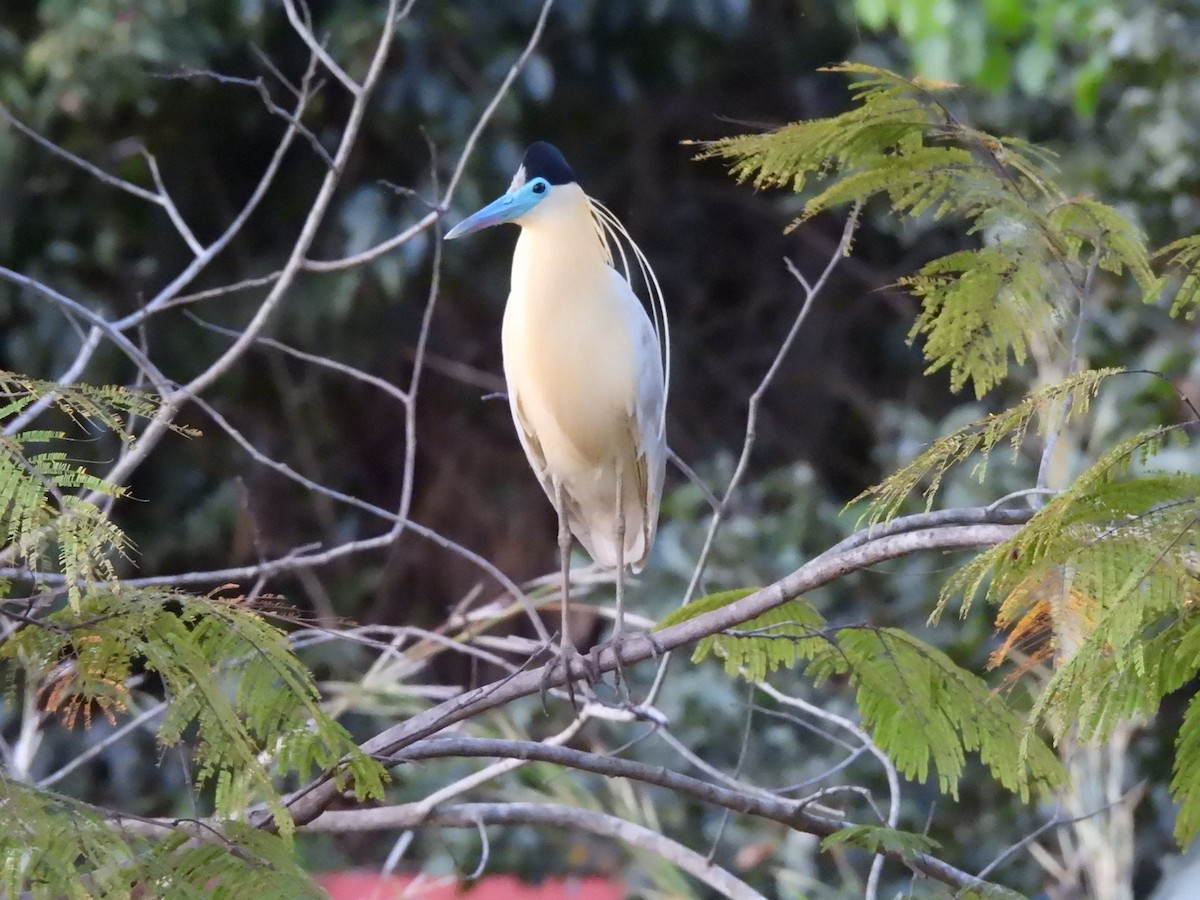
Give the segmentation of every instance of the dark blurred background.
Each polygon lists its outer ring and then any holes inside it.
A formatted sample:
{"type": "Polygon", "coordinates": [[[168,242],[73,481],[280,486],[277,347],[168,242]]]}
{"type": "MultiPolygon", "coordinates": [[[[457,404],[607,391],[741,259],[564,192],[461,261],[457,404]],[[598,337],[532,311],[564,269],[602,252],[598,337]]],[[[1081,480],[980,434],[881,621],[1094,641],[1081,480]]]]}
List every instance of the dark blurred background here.
{"type": "MultiPolygon", "coordinates": [[[[975,125],[1036,140],[1057,151],[1063,184],[1120,206],[1161,243],[1200,228],[1200,3],[1186,2],[815,0],[557,0],[541,44],[483,134],[455,199],[451,222],[504,190],[527,142],[547,138],[563,150],[585,188],[617,212],[655,266],[669,304],[676,353],[668,431],[673,448],[719,490],[741,445],[747,402],[804,298],[782,258],[815,275],[833,253],[843,221],[824,217],[785,235],[801,198],[742,187],[685,143],[839,112],[849,105],[845,79],[816,69],[848,58],[964,83],[954,109],[975,125]]],[[[5,0],[0,11],[0,100],[20,119],[73,153],[138,183],[148,184],[141,146],[155,153],[176,203],[202,240],[218,234],[251,192],[283,128],[254,90],[196,72],[266,78],[278,103],[288,100],[257,54],[298,80],[308,54],[270,0],[5,0]]],[[[906,343],[915,302],[891,284],[927,259],[962,245],[961,227],[901,226],[870,208],[853,250],[814,309],[764,404],[749,481],[717,551],[706,590],[760,583],[790,570],[852,527],[841,506],[930,439],[1054,376],[1053,360],[1035,358],[987,402],[950,394],[942,376],[924,377],[920,349],[906,343]]],[[[485,556],[516,580],[552,569],[554,517],[527,468],[499,390],[499,329],[514,231],[499,229],[446,249],[420,401],[414,519],[485,556]]],[[[418,220],[457,162],[465,138],[529,35],[540,5],[530,0],[417,2],[405,22],[313,257],[335,258],[363,250],[418,220]]],[[[202,437],[169,437],[138,472],[116,516],[138,546],[137,572],[150,575],[218,568],[384,531],[379,521],[310,493],[256,465],[195,408],[184,413],[202,437]]],[[[113,317],[136,309],[187,262],[188,251],[157,209],[103,185],[0,124],[0,260],[113,317]]],[[[324,484],[395,509],[403,475],[403,409],[376,390],[263,348],[252,352],[214,387],[208,399],[262,450],[324,484]]],[[[394,253],[344,273],[303,275],[271,322],[272,337],[405,384],[431,278],[431,238],[424,234],[394,253]]],[[[433,624],[479,582],[478,570],[429,542],[410,535],[391,547],[269,585],[309,612],[371,622],[433,624]]],[[[1200,383],[1194,329],[1134,303],[1108,284],[1084,345],[1091,363],[1160,369],[1187,390],[1200,383]]],[[[276,186],[241,236],[194,287],[213,287],[270,272],[284,260],[324,171],[320,156],[299,140],[276,186]]],[[[902,562],[829,588],[819,599],[832,616],[922,629],[949,559],[902,562]]],[[[38,297],[0,281],[0,367],[49,378],[64,370],[78,349],[78,331],[38,297]]],[[[672,471],[657,555],[637,590],[651,616],[677,603],[704,532],[704,501],[672,471]]],[[[982,779],[964,786],[964,802],[939,806],[932,830],[980,867],[1030,822],[982,779]]],[[[184,381],[230,341],[180,310],[155,317],[141,338],[169,376],[184,381]]],[[[1177,726],[1169,715],[1138,742],[1136,763],[1157,788],[1146,803],[1141,884],[1148,891],[1170,846],[1163,749],[1177,726]]],[[[737,750],[703,738],[705,724],[741,722],[744,694],[699,670],[679,675],[677,716],[696,721],[696,749],[721,764],[737,750]]],[[[377,0],[312,2],[317,30],[350,72],[362,72],[383,15],[377,0]]],[[[1102,398],[1090,441],[1179,414],[1170,391],[1124,382],[1102,398]]],[[[136,748],[92,771],[98,789],[167,809],[178,784],[138,765],[136,748]]],[[[782,783],[828,763],[779,723],[763,727],[757,761],[782,783]]],[[[986,610],[925,635],[978,668],[991,645],[986,610]]],[[[963,476],[949,483],[949,502],[982,502],[1030,482],[1036,461],[1020,457],[983,487],[963,476]]],[[[248,320],[264,288],[209,299],[189,309],[207,323],[236,329],[248,320]]],[[[328,150],[349,104],[330,78],[305,122],[328,150]]],[[[388,849],[362,842],[313,844],[314,864],[370,860],[388,849]]],[[[102,350],[84,376],[94,383],[128,383],[134,375],[118,352],[102,350]]],[[[474,837],[445,835],[424,845],[422,858],[448,867],[474,837]]],[[[512,846],[510,864],[534,871],[565,865],[559,857],[530,858],[512,846]]],[[[679,828],[709,829],[707,812],[664,811],[679,828]]],[[[332,652],[313,663],[332,679],[357,664],[332,652]]],[[[916,790],[909,827],[921,828],[931,795],[916,790]]],[[[78,450],[103,461],[115,450],[99,440],[78,450]]],[[[1016,880],[1036,890],[1039,870],[1025,863],[1016,880]]]]}

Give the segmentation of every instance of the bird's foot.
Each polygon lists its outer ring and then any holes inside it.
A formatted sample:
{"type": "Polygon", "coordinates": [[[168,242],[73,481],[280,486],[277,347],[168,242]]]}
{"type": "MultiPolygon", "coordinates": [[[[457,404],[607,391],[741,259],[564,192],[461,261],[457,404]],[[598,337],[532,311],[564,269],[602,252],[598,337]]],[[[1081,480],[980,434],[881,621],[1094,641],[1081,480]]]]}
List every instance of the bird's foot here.
{"type": "Polygon", "coordinates": [[[600,655],[606,651],[611,650],[613,654],[615,683],[623,705],[627,707],[634,707],[630,696],[622,658],[623,647],[631,640],[644,638],[650,642],[653,656],[656,660],[665,650],[651,632],[630,632],[620,631],[615,633],[608,641],[593,646],[589,652],[592,667],[598,678],[600,674],[600,655]]]}
{"type": "Polygon", "coordinates": [[[572,706],[577,712],[580,708],[580,704],[576,696],[576,683],[582,680],[587,694],[591,694],[591,686],[599,680],[599,669],[595,667],[592,659],[580,653],[573,643],[565,641],[556,648],[551,650],[553,657],[544,666],[539,689],[543,708],[546,712],[546,699],[549,689],[554,686],[560,668],[565,678],[565,686],[572,706]]]}

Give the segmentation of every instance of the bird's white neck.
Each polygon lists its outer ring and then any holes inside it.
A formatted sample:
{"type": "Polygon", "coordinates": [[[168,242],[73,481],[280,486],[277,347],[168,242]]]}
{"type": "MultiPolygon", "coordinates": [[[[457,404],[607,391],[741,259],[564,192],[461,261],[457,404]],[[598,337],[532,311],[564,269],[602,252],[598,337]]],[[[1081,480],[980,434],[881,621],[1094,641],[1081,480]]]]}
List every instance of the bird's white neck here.
{"type": "Polygon", "coordinates": [[[537,284],[544,286],[551,282],[602,277],[607,261],[605,249],[597,232],[587,197],[576,184],[555,186],[553,193],[520,222],[522,228],[514,253],[512,271],[513,296],[535,297],[556,295],[555,291],[545,292],[529,290],[537,284]]]}

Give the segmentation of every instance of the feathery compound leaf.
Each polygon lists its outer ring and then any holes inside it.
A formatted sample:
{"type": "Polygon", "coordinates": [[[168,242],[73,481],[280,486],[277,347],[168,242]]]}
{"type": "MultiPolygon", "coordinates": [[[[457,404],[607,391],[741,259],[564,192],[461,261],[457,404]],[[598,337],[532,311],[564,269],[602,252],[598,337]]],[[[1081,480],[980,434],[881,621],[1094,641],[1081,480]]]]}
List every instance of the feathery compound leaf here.
{"type": "Polygon", "coordinates": [[[708,595],[696,599],[673,611],[661,619],[654,627],[654,631],[661,630],[723,607],[755,592],[759,588],[753,587],[748,587],[729,590],[708,595]]]}
{"type": "MultiPolygon", "coordinates": [[[[132,415],[148,418],[154,415],[161,402],[156,395],[119,386],[99,386],[80,384],[65,384],[33,378],[0,369],[0,397],[11,398],[14,402],[0,409],[0,422],[24,409],[27,404],[46,398],[52,398],[53,406],[66,414],[79,426],[88,424],[112,432],[123,440],[129,440],[132,436],[127,430],[127,417],[132,415]]],[[[181,433],[195,433],[179,428],[181,433]]]]}
{"type": "MultiPolygon", "coordinates": [[[[1076,582],[1099,598],[1115,598],[1131,572],[1140,571],[1143,564],[1161,560],[1163,535],[1176,541],[1177,518],[1186,521],[1195,513],[1186,501],[1195,499],[1200,483],[1194,476],[1157,474],[1126,481],[1117,480],[1135,462],[1149,457],[1167,435],[1187,436],[1170,426],[1141,432],[1113,445],[1066,489],[1049,501],[1011,538],[975,558],[945,582],[935,616],[939,615],[952,597],[962,594],[964,614],[988,577],[991,581],[986,597],[993,600],[1007,597],[1020,587],[1043,577],[1048,568],[1070,563],[1076,570],[1076,582]],[[1139,548],[1136,558],[1115,556],[1120,548],[1139,548]]],[[[1180,578],[1186,577],[1184,560],[1186,542],[1167,555],[1177,560],[1172,571],[1180,578]]],[[[1024,611],[1016,608],[1008,616],[1010,622],[1024,611]]]]}
{"type": "Polygon", "coordinates": [[[83,582],[110,581],[115,577],[112,555],[125,552],[129,544],[123,534],[96,505],[83,500],[74,491],[91,491],[108,496],[124,496],[124,491],[93,476],[80,465],[68,459],[66,453],[57,450],[27,453],[29,445],[66,440],[61,432],[36,431],[0,438],[0,534],[16,559],[32,568],[57,567],[67,579],[69,601],[76,605],[81,602],[83,582]]]}
{"type": "Polygon", "coordinates": [[[698,642],[691,661],[698,663],[712,653],[724,659],[726,672],[732,676],[740,674],[751,682],[763,681],[770,672],[783,667],[792,667],[802,660],[812,659],[822,649],[817,645],[830,646],[822,633],[826,621],[806,602],[796,598],[744,623],[740,628],[710,636],[698,642]]]}
{"type": "Polygon", "coordinates": [[[928,375],[948,366],[952,391],[961,390],[969,381],[974,383],[976,396],[980,398],[1006,377],[1010,352],[1018,364],[1025,362],[1028,344],[1037,338],[1049,339],[1052,309],[1047,299],[1051,287],[1047,269],[1049,258],[1035,241],[1026,240],[1033,233],[1022,229],[1021,235],[975,250],[960,251],[931,261],[914,274],[898,281],[923,300],[922,312],[914,324],[909,337],[924,336],[928,375]]]}
{"type": "Polygon", "coordinates": [[[1189,703],[1176,742],[1176,755],[1174,763],[1174,775],[1171,785],[1172,797],[1181,805],[1175,827],[1175,834],[1181,846],[1187,846],[1200,831],[1200,697],[1194,696],[1189,703]]]}
{"type": "Polygon", "coordinates": [[[208,898],[283,900],[324,897],[297,863],[288,840],[239,823],[227,823],[223,834],[238,848],[236,853],[224,844],[188,844],[184,833],[153,841],[136,835],[107,820],[102,812],[86,805],[12,780],[0,779],[0,803],[5,811],[5,828],[0,829],[0,894],[6,897],[59,898],[127,898],[145,896],[201,900],[208,898]]]}
{"type": "Polygon", "coordinates": [[[1072,257],[1094,251],[1097,264],[1103,270],[1119,275],[1128,270],[1142,291],[1146,302],[1153,300],[1161,290],[1162,280],[1153,273],[1144,233],[1117,210],[1105,204],[1086,198],[1073,198],[1050,210],[1046,217],[1053,234],[1066,244],[1065,249],[1072,257]]]}
{"type": "Polygon", "coordinates": [[[839,830],[823,838],[821,842],[822,851],[841,846],[855,846],[874,852],[895,852],[910,856],[919,852],[929,852],[935,850],[940,846],[938,842],[927,835],[874,825],[854,825],[839,830]]]}
{"type": "MultiPolygon", "coordinates": [[[[1099,486],[1072,505],[1074,512],[1064,536],[1039,548],[1038,566],[1045,589],[1031,597],[1047,604],[1054,627],[1054,644],[1061,661],[1035,706],[1034,717],[1047,721],[1061,733],[1070,725],[1084,738],[1104,738],[1112,724],[1124,718],[1154,711],[1161,696],[1195,673],[1197,660],[1188,631],[1197,625],[1192,612],[1200,595],[1194,564],[1200,552],[1200,479],[1193,476],[1161,476],[1099,486]],[[1174,644],[1165,645],[1161,634],[1170,632],[1174,644]]],[[[996,580],[1007,585],[1013,576],[1007,572],[996,580]]]]}
{"type": "Polygon", "coordinates": [[[1171,315],[1193,321],[1200,310],[1200,235],[1193,235],[1170,243],[1156,254],[1157,258],[1167,257],[1168,265],[1173,269],[1182,270],[1183,278],[1176,292],[1171,309],[1171,315]]]}
{"type": "MultiPolygon", "coordinates": [[[[1052,179],[1049,155],[1024,141],[991,135],[959,122],[937,96],[951,85],[910,79],[870,66],[845,64],[830,70],[863,77],[851,90],[858,104],[839,116],[793,123],[766,134],[743,135],[706,143],[700,157],[726,159],[734,176],[759,188],[786,187],[800,193],[819,183],[791,227],[840,204],[885,198],[896,216],[937,220],[952,216],[964,220],[966,233],[982,235],[982,246],[935,259],[899,282],[922,301],[922,312],[909,337],[923,337],[930,372],[948,368],[953,391],[971,384],[981,397],[1006,378],[1011,360],[1023,364],[1031,343],[1051,341],[1088,297],[1096,267],[1117,275],[1130,272],[1148,301],[1158,294],[1162,282],[1152,272],[1143,234],[1116,209],[1087,198],[1068,198],[1052,179]]],[[[1177,246],[1176,263],[1193,267],[1200,258],[1200,244],[1177,246]]],[[[1195,278],[1187,280],[1176,306],[1200,292],[1195,278]]]]}
{"type": "MultiPolygon", "coordinates": [[[[124,497],[125,490],[89,473],[84,465],[69,458],[60,447],[71,439],[61,430],[41,429],[0,436],[0,531],[11,558],[35,570],[58,568],[66,580],[69,601],[78,608],[82,601],[85,583],[114,581],[113,555],[127,553],[129,541],[96,505],[85,501],[82,495],[90,493],[108,497],[124,497]],[[50,449],[30,450],[48,444],[50,449]]],[[[159,405],[155,396],[113,386],[66,385],[28,378],[0,369],[0,397],[9,399],[0,410],[0,423],[27,410],[32,403],[43,399],[81,428],[108,429],[124,441],[132,440],[126,424],[130,416],[152,417],[159,405]]]]}
{"type": "Polygon", "coordinates": [[[968,424],[931,444],[926,450],[881,483],[865,491],[851,501],[870,500],[863,517],[872,525],[890,520],[899,512],[905,500],[920,487],[927,512],[931,507],[943,479],[950,468],[978,452],[984,454],[977,473],[982,477],[990,453],[1004,441],[1016,452],[1035,418],[1041,416],[1043,422],[1057,421],[1063,402],[1070,402],[1068,421],[1086,413],[1102,381],[1123,370],[1111,368],[1084,371],[1055,384],[1039,389],[1011,408],[968,424]]]}
{"type": "Polygon", "coordinates": [[[1043,743],[1032,740],[1021,757],[1023,722],[983,680],[954,664],[945,654],[897,629],[833,628],[809,604],[795,599],[743,624],[739,629],[710,637],[698,645],[692,660],[698,662],[711,653],[723,658],[726,671],[759,682],[777,668],[806,661],[808,673],[819,680],[846,675],[857,689],[856,700],[864,723],[875,741],[905,775],[923,781],[936,770],[940,791],[955,794],[968,752],[977,752],[1003,786],[1027,797],[1031,787],[1041,788],[1058,782],[1062,772],[1054,754],[1043,743]]]}
{"type": "Polygon", "coordinates": [[[944,653],[898,629],[842,629],[835,638],[844,669],[858,689],[857,702],[865,724],[875,741],[907,777],[925,781],[933,768],[941,791],[956,796],[967,752],[979,751],[982,761],[1005,788],[1027,799],[1031,788],[1041,790],[1060,782],[1063,773],[1054,753],[1043,743],[1029,735],[1024,758],[1020,754],[1023,722],[982,679],[953,663],[944,653]]]}
{"type": "Polygon", "coordinates": [[[305,778],[336,767],[339,781],[363,798],[382,796],[383,769],[360,752],[346,731],[321,710],[311,672],[295,657],[283,633],[248,604],[236,600],[194,597],[172,591],[90,592],[80,609],[67,608],[46,616],[46,628],[28,628],[0,646],[0,660],[21,661],[29,676],[44,684],[53,708],[67,714],[96,705],[107,713],[123,709],[125,685],[137,660],[161,677],[171,706],[159,725],[159,740],[167,746],[180,742],[195,727],[193,757],[199,780],[215,783],[215,811],[220,818],[239,814],[255,801],[268,804],[282,833],[290,830],[290,820],[272,781],[278,775],[295,774],[305,778]],[[58,663],[73,658],[73,664],[65,673],[58,663]]]}
{"type": "Polygon", "coordinates": [[[850,89],[860,105],[838,116],[794,123],[767,134],[737,136],[705,143],[699,158],[721,158],[731,162],[731,173],[740,181],[750,181],[756,188],[787,187],[802,192],[811,178],[834,181],[830,186],[807,202],[799,222],[843,202],[864,201],[885,193],[898,213],[910,216],[930,214],[935,218],[953,214],[975,218],[1001,210],[1019,211],[1026,203],[1017,204],[1005,169],[1009,167],[1042,194],[1053,185],[1039,173],[1037,159],[1025,143],[991,136],[962,125],[950,116],[935,94],[954,86],[906,79],[888,71],[867,66],[843,65],[826,70],[868,76],[850,89]]]}

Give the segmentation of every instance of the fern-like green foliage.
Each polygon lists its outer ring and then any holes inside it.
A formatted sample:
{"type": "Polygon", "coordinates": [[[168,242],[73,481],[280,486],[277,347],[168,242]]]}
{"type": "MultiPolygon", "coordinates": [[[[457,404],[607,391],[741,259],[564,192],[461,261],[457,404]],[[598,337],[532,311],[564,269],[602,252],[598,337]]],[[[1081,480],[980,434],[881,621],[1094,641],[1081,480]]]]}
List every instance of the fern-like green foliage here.
{"type": "MultiPolygon", "coordinates": [[[[1169,433],[1184,441],[1187,435],[1177,429],[1162,427],[1135,434],[1111,447],[1073,483],[1043,506],[1017,534],[976,558],[945,583],[939,608],[959,593],[963,595],[963,613],[988,579],[987,597],[996,601],[1011,595],[1021,584],[1068,563],[1077,570],[1072,583],[1094,596],[1121,605],[1136,585],[1172,585],[1166,607],[1179,603],[1186,595],[1190,524],[1196,513],[1196,489],[1200,485],[1195,476],[1158,473],[1126,478],[1130,465],[1151,455],[1169,433]]],[[[1154,609],[1164,608],[1161,590],[1150,590],[1154,609]]]]}
{"type": "Polygon", "coordinates": [[[121,496],[125,491],[89,474],[83,467],[71,461],[64,451],[46,449],[26,455],[26,448],[65,440],[64,433],[48,431],[29,431],[10,437],[0,436],[0,532],[13,560],[35,569],[58,566],[67,580],[70,600],[78,606],[82,595],[80,584],[89,581],[111,581],[116,577],[111,557],[128,549],[124,536],[96,505],[71,492],[89,491],[108,496],[121,496]]]}
{"type": "Polygon", "coordinates": [[[821,842],[822,849],[826,850],[839,846],[855,846],[875,852],[896,852],[908,855],[936,850],[940,846],[937,841],[923,834],[873,825],[856,825],[841,829],[823,838],[821,842]]]}
{"type": "Polygon", "coordinates": [[[787,187],[809,195],[795,225],[841,204],[884,197],[897,216],[937,220],[949,217],[964,221],[969,233],[980,235],[980,246],[933,260],[900,282],[921,299],[923,307],[909,336],[923,338],[930,372],[948,368],[954,391],[971,383],[980,397],[1006,377],[1010,357],[1023,363],[1031,341],[1053,338],[1064,311],[1075,309],[1089,293],[1094,269],[1131,274],[1147,300],[1156,296],[1162,283],[1153,273],[1142,233],[1115,209],[1090,199],[1068,197],[1055,185],[1046,153],[1022,140],[991,135],[966,126],[951,114],[941,96],[954,85],[906,78],[873,66],[843,64],[831,70],[860,78],[852,88],[858,105],[839,116],[794,123],[769,133],[737,136],[709,143],[701,155],[729,160],[733,175],[760,188],[787,187]]]}
{"type": "Polygon", "coordinates": [[[1193,321],[1200,310],[1200,235],[1192,235],[1173,242],[1160,250],[1158,256],[1166,260],[1171,269],[1182,275],[1171,309],[1172,315],[1185,317],[1193,321]]]}
{"type": "Polygon", "coordinates": [[[283,833],[292,825],[272,780],[290,773],[305,777],[336,767],[344,786],[351,783],[363,798],[382,795],[382,769],[361,753],[346,731],[321,710],[311,673],[294,655],[284,634],[252,606],[239,600],[190,596],[175,591],[91,591],[79,607],[66,607],[46,616],[42,627],[27,628],[0,646],[0,661],[20,662],[27,677],[46,685],[46,705],[74,720],[95,706],[104,713],[122,709],[124,686],[138,663],[159,674],[171,705],[159,726],[158,737],[163,746],[175,745],[195,728],[193,753],[199,781],[215,784],[215,815],[230,818],[258,802],[266,803],[283,833]]]}
{"type": "MultiPolygon", "coordinates": [[[[906,776],[923,780],[936,773],[940,790],[955,795],[968,753],[977,752],[1003,786],[1027,798],[1031,789],[1039,791],[1058,782],[1063,772],[1050,748],[1029,739],[1022,754],[1023,721],[981,678],[958,666],[941,651],[895,628],[831,627],[812,606],[797,598],[749,621],[734,631],[711,636],[698,644],[692,659],[697,663],[712,654],[722,658],[727,672],[760,682],[773,670],[801,662],[819,682],[837,676],[847,677],[856,689],[856,700],[864,724],[876,743],[906,776]]],[[[691,603],[672,614],[671,624],[745,596],[746,591],[733,591],[691,603]]]]}
{"type": "MultiPolygon", "coordinates": [[[[68,455],[69,436],[59,429],[38,429],[7,435],[0,433],[0,533],[7,562],[27,565],[34,570],[59,568],[67,581],[69,601],[78,606],[82,596],[81,583],[114,580],[113,555],[129,552],[127,539],[84,494],[108,497],[122,497],[126,491],[97,477],[68,455]]],[[[115,386],[61,385],[0,370],[0,425],[12,420],[42,398],[53,398],[53,407],[82,429],[110,431],[123,440],[131,438],[127,430],[128,417],[152,416],[157,406],[154,396],[115,386]]]]}
{"type": "MultiPolygon", "coordinates": [[[[122,532],[88,496],[119,497],[123,493],[68,457],[68,436],[59,430],[41,429],[0,437],[0,530],[7,558],[36,568],[32,601],[0,599],[0,616],[15,624],[0,641],[0,679],[10,704],[19,690],[49,716],[40,727],[89,725],[95,713],[114,719],[125,711],[133,682],[145,671],[158,676],[168,705],[157,729],[162,747],[187,742],[199,786],[210,786],[211,806],[195,813],[209,818],[213,842],[198,841],[187,831],[151,840],[124,832],[118,817],[44,790],[0,776],[0,803],[6,826],[0,830],[0,894],[16,897],[26,890],[36,897],[128,897],[136,894],[177,897],[301,897],[314,895],[292,855],[292,821],[279,793],[287,780],[329,771],[338,783],[365,799],[383,796],[384,769],[361,752],[344,728],[322,710],[311,671],[296,658],[284,632],[266,617],[270,609],[237,598],[195,596],[169,589],[136,589],[120,583],[112,557],[131,550],[122,532]],[[274,834],[244,824],[247,811],[260,806],[272,813],[274,834]],[[60,593],[43,573],[59,574],[67,589],[60,593]]],[[[7,394],[0,421],[10,421],[44,397],[80,427],[108,429],[127,441],[126,417],[154,415],[154,399],[121,389],[55,385],[0,373],[0,388],[7,394]]]]}
{"type": "Polygon", "coordinates": [[[58,900],[63,897],[81,900],[124,900],[138,896],[180,898],[184,900],[259,898],[263,900],[302,900],[324,896],[299,866],[288,839],[237,823],[228,823],[223,829],[229,845],[189,842],[186,833],[155,841],[137,835],[107,817],[103,811],[71,799],[9,780],[0,779],[0,803],[5,811],[5,827],[0,834],[0,895],[7,897],[31,896],[35,900],[58,900]]]}
{"type": "MultiPolygon", "coordinates": [[[[1184,473],[1130,472],[1147,461],[1166,439],[1187,440],[1179,428],[1162,427],[1131,435],[1108,449],[1066,489],[1049,500],[1016,535],[976,557],[945,583],[938,610],[960,595],[964,612],[979,593],[1000,605],[999,623],[1004,626],[1037,616],[1039,609],[1053,626],[1048,651],[1056,663],[1049,681],[1036,700],[1024,733],[1026,742],[1032,741],[1035,727],[1044,723],[1060,738],[1070,732],[1081,739],[1103,740],[1115,724],[1133,717],[1153,715],[1165,694],[1178,689],[1200,672],[1200,540],[1200,477],[1184,473]]],[[[1179,733],[1172,790],[1181,807],[1176,830],[1181,840],[1191,839],[1200,827],[1200,749],[1193,722],[1179,733]]]]}
{"type": "Polygon", "coordinates": [[[1062,381],[1033,392],[1013,407],[968,424],[934,442],[923,452],[880,483],[866,490],[852,501],[867,500],[868,504],[863,518],[873,525],[891,519],[914,492],[920,490],[927,511],[931,508],[945,476],[950,469],[977,456],[976,475],[981,481],[985,475],[991,452],[1002,445],[1008,445],[1014,454],[1020,449],[1031,427],[1036,421],[1038,432],[1044,434],[1053,428],[1060,427],[1086,414],[1102,382],[1122,370],[1110,368],[1083,371],[1062,381]]]}
{"type": "MultiPolygon", "coordinates": [[[[988,717],[999,701],[946,666],[950,663],[896,631],[832,631],[794,604],[786,613],[794,628],[787,652],[764,643],[769,633],[785,627],[779,615],[703,645],[755,679],[800,657],[816,673],[849,673],[858,686],[860,708],[879,740],[914,774],[932,759],[942,778],[959,767],[948,733],[968,733],[961,746],[999,747],[1042,758],[1041,731],[1102,741],[1117,722],[1155,712],[1162,698],[1200,673],[1200,499],[1200,480],[1193,475],[1149,470],[1148,463],[1164,440],[1185,440],[1183,424],[1137,433],[1108,448],[1065,489],[1043,504],[1012,538],[978,556],[947,582],[932,617],[961,595],[963,614],[980,593],[998,605],[998,624],[1011,632],[995,659],[1040,630],[1050,637],[1029,659],[1051,663],[1050,677],[1025,721],[988,717]],[[905,704],[919,710],[928,746],[894,712],[905,704]],[[886,668],[881,659],[895,660],[892,683],[871,680],[886,668]],[[954,705],[966,696],[979,704],[971,715],[954,705]],[[994,737],[1003,720],[1020,738],[994,737]]],[[[853,108],[837,116],[795,123],[766,134],[743,135],[706,144],[701,155],[727,160],[735,177],[759,188],[787,188],[805,195],[798,223],[845,203],[882,203],[900,218],[958,222],[975,244],[930,261],[899,281],[922,302],[909,339],[922,339],[929,372],[946,370],[953,390],[970,385],[983,397],[1037,346],[1055,349],[1060,332],[1083,322],[1099,279],[1125,279],[1146,303],[1159,297],[1164,281],[1151,265],[1156,258],[1180,280],[1170,313],[1193,319],[1200,310],[1200,236],[1186,237],[1151,255],[1142,232],[1118,210],[1091,198],[1070,196],[1055,184],[1051,159],[1028,142],[983,133],[960,122],[945,102],[952,85],[902,77],[864,64],[833,69],[856,79],[853,108]]],[[[997,447],[1022,448],[1032,427],[1046,437],[1084,415],[1099,389],[1117,370],[1084,371],[1033,392],[1022,401],[943,437],[863,496],[869,525],[888,521],[917,493],[929,511],[950,468],[973,462],[981,480],[997,447]]],[[[1200,831],[1200,714],[1193,703],[1179,737],[1172,790],[1181,807],[1177,832],[1185,842],[1200,831]]]]}

